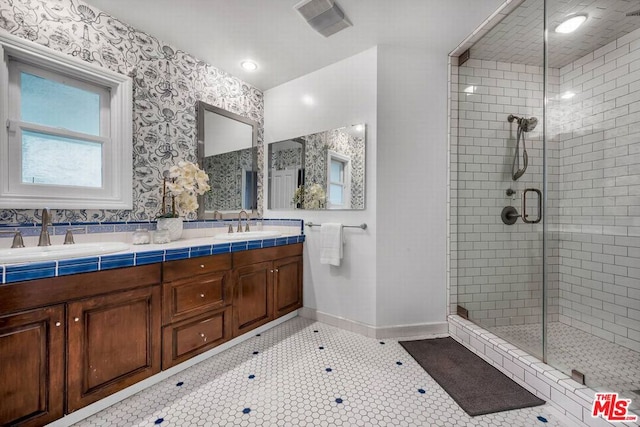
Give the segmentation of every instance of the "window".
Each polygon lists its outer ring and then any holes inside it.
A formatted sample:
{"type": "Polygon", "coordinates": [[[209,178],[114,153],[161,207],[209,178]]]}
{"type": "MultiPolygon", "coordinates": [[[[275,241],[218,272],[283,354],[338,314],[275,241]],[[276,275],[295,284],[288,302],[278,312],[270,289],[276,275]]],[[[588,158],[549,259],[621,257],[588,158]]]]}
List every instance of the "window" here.
{"type": "Polygon", "coordinates": [[[132,209],[132,123],[131,80],[127,77],[77,60],[27,41],[4,35],[0,39],[1,56],[0,71],[0,85],[3,89],[1,102],[8,107],[0,110],[0,116],[7,127],[0,139],[0,208],[40,208],[45,207],[75,209],[132,209]]]}
{"type": "Polygon", "coordinates": [[[328,167],[327,180],[327,186],[328,192],[327,197],[329,209],[350,209],[350,157],[341,154],[330,150],[329,149],[327,163],[328,167]]]}

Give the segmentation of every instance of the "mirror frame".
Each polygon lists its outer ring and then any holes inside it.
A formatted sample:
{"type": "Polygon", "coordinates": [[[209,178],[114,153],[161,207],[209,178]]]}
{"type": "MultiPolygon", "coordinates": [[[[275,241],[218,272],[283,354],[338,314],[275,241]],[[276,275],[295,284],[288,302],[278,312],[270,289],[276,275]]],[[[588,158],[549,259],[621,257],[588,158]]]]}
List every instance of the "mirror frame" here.
{"type": "MultiPolygon", "coordinates": [[[[253,149],[252,160],[252,170],[258,172],[257,164],[258,132],[258,122],[229,111],[219,107],[214,106],[203,101],[198,101],[196,105],[197,117],[197,154],[198,164],[200,168],[204,169],[205,141],[205,112],[211,112],[248,125],[252,127],[252,141],[251,148],[253,149]]],[[[198,202],[199,205],[197,213],[198,219],[207,219],[205,216],[204,195],[198,195],[198,202]]],[[[256,207],[249,212],[251,217],[257,215],[257,194],[260,190],[258,187],[256,194],[252,194],[252,199],[255,203],[256,207]]],[[[241,208],[236,211],[225,211],[225,213],[238,213],[243,209],[241,208]]]]}

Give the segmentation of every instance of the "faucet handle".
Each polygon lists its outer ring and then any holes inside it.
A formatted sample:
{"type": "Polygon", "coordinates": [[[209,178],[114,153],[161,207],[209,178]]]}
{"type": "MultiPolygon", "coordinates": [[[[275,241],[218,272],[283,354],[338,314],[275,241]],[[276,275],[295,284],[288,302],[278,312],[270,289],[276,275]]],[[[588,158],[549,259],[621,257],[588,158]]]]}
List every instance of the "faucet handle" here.
{"type": "Polygon", "coordinates": [[[24,243],[22,235],[20,230],[0,230],[1,235],[2,234],[12,234],[14,235],[12,243],[11,248],[25,248],[24,243]]]}
{"type": "Polygon", "coordinates": [[[228,233],[233,233],[234,231],[233,232],[233,227],[231,223],[229,223],[228,229],[228,233]]]}
{"type": "Polygon", "coordinates": [[[250,231],[249,224],[249,220],[246,221],[245,230],[243,231],[248,232],[250,231]]]}
{"type": "Polygon", "coordinates": [[[70,244],[75,244],[74,238],[72,232],[75,231],[81,231],[85,229],[81,227],[77,227],[75,228],[69,228],[67,229],[65,234],[64,243],[65,245],[70,244]]]}

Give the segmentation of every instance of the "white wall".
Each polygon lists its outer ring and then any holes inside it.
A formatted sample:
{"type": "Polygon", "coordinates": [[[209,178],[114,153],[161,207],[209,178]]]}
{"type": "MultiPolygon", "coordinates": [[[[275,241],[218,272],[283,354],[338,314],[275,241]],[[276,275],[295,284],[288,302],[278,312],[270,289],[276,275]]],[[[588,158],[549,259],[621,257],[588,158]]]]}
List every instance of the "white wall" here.
{"type": "MultiPolygon", "coordinates": [[[[265,207],[264,216],[268,218],[293,217],[316,223],[337,222],[348,224],[368,223],[369,227],[366,231],[358,229],[345,229],[346,241],[342,266],[336,267],[319,264],[319,228],[307,229],[304,258],[304,306],[328,314],[372,326],[376,324],[376,185],[377,71],[377,49],[373,48],[354,56],[264,92],[265,110],[265,144],[353,124],[366,123],[366,188],[365,209],[354,211],[307,211],[303,210],[273,211],[265,207]],[[309,97],[313,102],[305,103],[302,97],[309,97]]],[[[264,195],[267,201],[267,189],[265,184],[264,195]]]]}
{"type": "Polygon", "coordinates": [[[378,222],[377,243],[377,325],[390,326],[446,322],[446,206],[447,162],[447,55],[443,52],[427,52],[415,49],[378,46],[378,119],[377,218],[378,222]]]}

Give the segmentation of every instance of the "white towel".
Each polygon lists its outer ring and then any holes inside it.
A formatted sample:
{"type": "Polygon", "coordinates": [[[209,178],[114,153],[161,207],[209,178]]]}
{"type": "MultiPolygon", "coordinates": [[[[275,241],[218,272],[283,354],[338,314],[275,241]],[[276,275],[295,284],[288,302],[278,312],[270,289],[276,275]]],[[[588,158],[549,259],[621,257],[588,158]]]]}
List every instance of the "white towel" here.
{"type": "Polygon", "coordinates": [[[321,226],[321,241],[320,264],[328,264],[336,266],[340,266],[341,260],[343,256],[343,247],[342,224],[338,223],[323,223],[321,226]]]}

